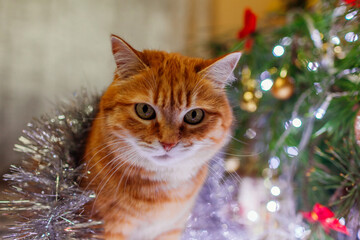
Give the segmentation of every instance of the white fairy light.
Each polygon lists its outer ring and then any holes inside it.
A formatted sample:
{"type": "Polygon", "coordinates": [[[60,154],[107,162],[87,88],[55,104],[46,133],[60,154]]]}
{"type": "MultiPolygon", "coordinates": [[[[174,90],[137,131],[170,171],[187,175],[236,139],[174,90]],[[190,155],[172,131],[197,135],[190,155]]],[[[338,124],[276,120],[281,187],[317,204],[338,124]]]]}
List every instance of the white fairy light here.
{"type": "Polygon", "coordinates": [[[314,85],[317,95],[318,94],[323,92],[323,89],[320,83],[319,82],[315,82],[314,85]]]}
{"type": "Polygon", "coordinates": [[[275,157],[270,158],[269,162],[268,160],[269,166],[269,168],[273,169],[277,169],[278,168],[280,164],[280,160],[279,158],[275,156],[275,157]]]}
{"type": "Polygon", "coordinates": [[[322,46],[321,35],[321,33],[316,29],[312,29],[314,30],[310,31],[311,35],[311,39],[312,39],[316,47],[318,48],[322,46]]]}
{"type": "Polygon", "coordinates": [[[336,36],[332,36],[334,37],[331,37],[331,43],[333,43],[335,45],[339,45],[340,43],[340,38],[336,36]]]}
{"type": "Polygon", "coordinates": [[[323,118],[325,114],[326,113],[324,109],[319,108],[315,113],[315,118],[319,119],[319,120],[323,118]]]}
{"type": "Polygon", "coordinates": [[[285,37],[281,39],[281,44],[285,46],[289,46],[292,42],[292,39],[289,37],[285,37]]]}
{"type": "Polygon", "coordinates": [[[280,57],[284,54],[285,50],[283,46],[279,45],[276,45],[273,50],[273,55],[276,57],[280,57]]]}
{"type": "Polygon", "coordinates": [[[247,213],[247,217],[250,221],[255,222],[258,220],[259,216],[257,212],[253,210],[252,210],[247,213]]]}
{"type": "Polygon", "coordinates": [[[330,103],[333,97],[331,96],[333,95],[328,95],[325,100],[320,107],[316,110],[314,114],[316,119],[321,119],[323,118],[330,103]]]}
{"type": "Polygon", "coordinates": [[[295,237],[298,238],[302,239],[304,237],[305,233],[305,228],[301,226],[297,226],[297,228],[296,226],[294,230],[295,234],[295,237]]]}
{"type": "Polygon", "coordinates": [[[289,146],[291,147],[287,147],[286,151],[287,153],[290,157],[294,157],[298,155],[298,151],[297,147],[293,146],[289,146]]]}
{"type": "Polygon", "coordinates": [[[294,118],[292,121],[292,125],[297,128],[298,128],[302,125],[302,121],[298,118],[294,118]]]}
{"type": "Polygon", "coordinates": [[[273,80],[269,78],[266,78],[268,79],[263,79],[265,80],[261,81],[260,86],[263,91],[268,91],[272,88],[273,84],[273,80]]]}
{"type": "Polygon", "coordinates": [[[315,62],[308,62],[307,67],[308,70],[311,71],[317,71],[318,67],[319,67],[319,63],[315,62]]]}
{"type": "Polygon", "coordinates": [[[356,16],[357,12],[356,9],[355,11],[353,11],[345,15],[345,19],[347,20],[351,20],[352,19],[356,16]]]}
{"type": "Polygon", "coordinates": [[[232,157],[228,158],[225,162],[225,167],[226,171],[232,173],[230,172],[235,172],[240,166],[240,160],[236,157],[232,157]]]}
{"type": "Polygon", "coordinates": [[[270,190],[271,194],[275,196],[279,196],[281,192],[280,188],[277,186],[273,186],[270,190]]]}
{"type": "Polygon", "coordinates": [[[344,37],[347,42],[353,42],[357,41],[359,37],[357,36],[359,35],[353,32],[347,32],[349,33],[345,34],[345,37],[344,37]]]}
{"type": "Polygon", "coordinates": [[[250,128],[246,130],[245,135],[246,137],[250,139],[254,139],[255,138],[257,134],[253,129],[250,128]]]}
{"type": "Polygon", "coordinates": [[[279,202],[271,200],[271,201],[268,202],[266,206],[267,210],[270,212],[275,212],[279,210],[280,206],[279,202]]]}
{"type": "Polygon", "coordinates": [[[339,219],[339,223],[343,225],[347,224],[346,223],[345,219],[346,218],[342,217],[339,219]]]}

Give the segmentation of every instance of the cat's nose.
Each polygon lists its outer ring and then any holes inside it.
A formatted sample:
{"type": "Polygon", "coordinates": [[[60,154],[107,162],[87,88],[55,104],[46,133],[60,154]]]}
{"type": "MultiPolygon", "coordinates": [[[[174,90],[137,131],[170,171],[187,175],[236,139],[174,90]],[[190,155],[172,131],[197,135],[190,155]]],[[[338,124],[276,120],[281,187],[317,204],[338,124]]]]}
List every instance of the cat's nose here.
{"type": "Polygon", "coordinates": [[[160,142],[163,147],[164,148],[166,152],[168,152],[178,144],[176,142],[172,143],[160,142]]]}

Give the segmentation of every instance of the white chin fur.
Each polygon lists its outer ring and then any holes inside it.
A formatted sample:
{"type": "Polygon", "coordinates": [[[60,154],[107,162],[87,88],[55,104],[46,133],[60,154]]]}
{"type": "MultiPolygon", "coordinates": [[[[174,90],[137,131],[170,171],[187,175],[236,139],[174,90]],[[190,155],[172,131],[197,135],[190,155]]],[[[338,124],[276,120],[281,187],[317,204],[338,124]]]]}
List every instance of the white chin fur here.
{"type": "Polygon", "coordinates": [[[133,156],[130,160],[133,164],[142,167],[147,170],[156,173],[151,179],[155,180],[172,182],[174,186],[175,186],[189,180],[197,174],[198,170],[216,154],[222,146],[222,144],[216,144],[209,140],[205,142],[197,143],[186,149],[181,142],[179,144],[168,152],[164,151],[161,146],[150,146],[158,150],[147,149],[146,147],[141,147],[137,140],[130,137],[128,138],[122,138],[129,143],[129,147],[133,149],[137,156],[133,156]]]}

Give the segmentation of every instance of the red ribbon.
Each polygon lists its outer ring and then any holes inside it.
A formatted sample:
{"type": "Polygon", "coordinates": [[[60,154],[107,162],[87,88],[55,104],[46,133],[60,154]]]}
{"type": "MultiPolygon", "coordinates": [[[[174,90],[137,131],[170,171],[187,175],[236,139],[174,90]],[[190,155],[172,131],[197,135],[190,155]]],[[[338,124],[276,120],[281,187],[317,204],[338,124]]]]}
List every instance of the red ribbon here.
{"type": "Polygon", "coordinates": [[[254,40],[251,35],[255,32],[256,28],[257,16],[250,10],[252,9],[245,9],[244,18],[244,27],[238,32],[237,37],[239,39],[246,39],[245,45],[244,49],[248,51],[251,50],[254,40]]]}
{"type": "Polygon", "coordinates": [[[358,0],[342,0],[347,4],[348,4],[352,6],[360,7],[360,1],[358,0]]]}

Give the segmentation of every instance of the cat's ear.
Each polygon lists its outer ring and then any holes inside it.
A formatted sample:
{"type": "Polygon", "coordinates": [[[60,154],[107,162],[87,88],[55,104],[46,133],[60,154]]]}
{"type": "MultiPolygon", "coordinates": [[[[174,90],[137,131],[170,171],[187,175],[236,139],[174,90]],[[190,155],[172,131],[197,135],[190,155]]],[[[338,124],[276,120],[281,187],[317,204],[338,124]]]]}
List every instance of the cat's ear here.
{"type": "Polygon", "coordinates": [[[111,35],[111,39],[112,49],[113,54],[117,68],[116,72],[120,77],[125,78],[126,78],[135,74],[143,70],[147,67],[139,57],[139,52],[133,48],[121,38],[115,35],[111,35]]]}
{"type": "Polygon", "coordinates": [[[233,72],[241,56],[241,52],[235,52],[226,55],[217,60],[207,67],[199,72],[200,74],[208,79],[210,79],[217,87],[222,88],[234,81],[235,79],[233,72]]]}

